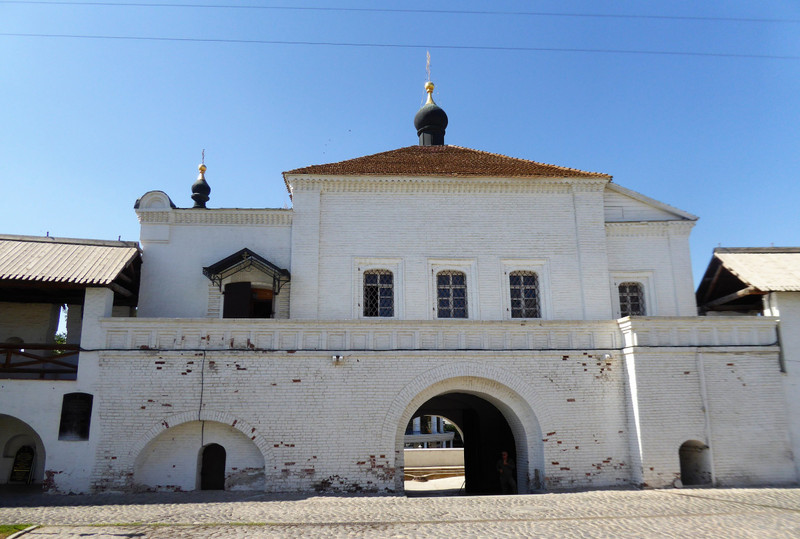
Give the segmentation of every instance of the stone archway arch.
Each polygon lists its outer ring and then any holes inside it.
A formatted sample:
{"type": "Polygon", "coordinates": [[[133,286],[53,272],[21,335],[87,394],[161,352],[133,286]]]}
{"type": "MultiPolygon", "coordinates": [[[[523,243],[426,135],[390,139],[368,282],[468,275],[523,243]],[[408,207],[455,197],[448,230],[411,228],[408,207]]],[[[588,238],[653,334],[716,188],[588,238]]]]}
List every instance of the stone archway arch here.
{"type": "Polygon", "coordinates": [[[136,461],[144,448],[159,435],[171,427],[194,421],[212,421],[225,424],[241,432],[256,445],[264,458],[265,470],[274,469],[274,456],[266,439],[259,433],[255,427],[243,420],[225,412],[210,410],[204,410],[199,413],[193,411],[173,414],[164,417],[143,435],[139,439],[131,448],[129,452],[129,458],[131,463],[136,461]]]}
{"type": "Polygon", "coordinates": [[[393,400],[385,419],[381,433],[383,447],[395,447],[395,489],[402,491],[403,474],[399,472],[404,465],[403,443],[406,426],[416,410],[431,398],[447,393],[460,392],[475,395],[493,404],[505,417],[514,434],[520,474],[531,485],[536,474],[543,482],[544,458],[542,435],[542,425],[551,425],[551,419],[541,398],[532,388],[510,372],[484,363],[460,362],[431,369],[420,374],[400,391],[393,400]],[[527,468],[523,472],[521,463],[526,463],[527,468]],[[534,414],[534,409],[540,411],[540,415],[534,414]]]}
{"type": "Polygon", "coordinates": [[[24,446],[33,447],[35,458],[33,469],[32,482],[38,484],[44,482],[46,461],[46,450],[40,435],[30,424],[15,416],[0,413],[0,455],[6,457],[3,464],[0,468],[0,485],[8,482],[14,457],[19,449],[24,446]]]}

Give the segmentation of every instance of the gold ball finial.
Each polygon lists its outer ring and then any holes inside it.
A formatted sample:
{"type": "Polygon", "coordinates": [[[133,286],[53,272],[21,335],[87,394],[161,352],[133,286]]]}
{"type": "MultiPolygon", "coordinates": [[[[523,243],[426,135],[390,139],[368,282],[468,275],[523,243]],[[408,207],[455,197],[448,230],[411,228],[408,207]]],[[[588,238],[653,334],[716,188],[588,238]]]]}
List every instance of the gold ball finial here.
{"type": "Polygon", "coordinates": [[[201,174],[205,172],[207,169],[207,168],[204,164],[200,164],[198,167],[198,169],[201,174]]]}
{"type": "Polygon", "coordinates": [[[432,95],[434,88],[434,83],[428,80],[425,84],[425,89],[427,93],[427,98],[426,105],[431,104],[435,104],[433,100],[432,95]]]}

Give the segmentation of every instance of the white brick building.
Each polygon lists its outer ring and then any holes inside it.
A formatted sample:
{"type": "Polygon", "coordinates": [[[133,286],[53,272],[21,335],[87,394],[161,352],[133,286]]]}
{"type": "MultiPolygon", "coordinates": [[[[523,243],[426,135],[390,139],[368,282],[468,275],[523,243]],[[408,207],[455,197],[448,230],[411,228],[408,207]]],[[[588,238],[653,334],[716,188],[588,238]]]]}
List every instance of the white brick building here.
{"type": "MultiPolygon", "coordinates": [[[[442,415],[458,425],[464,435],[468,492],[499,491],[495,462],[503,449],[516,460],[519,492],[624,486],[670,487],[678,477],[693,484],[744,485],[795,483],[796,475],[782,386],[775,317],[697,317],[687,239],[697,217],[612,183],[611,176],[549,165],[443,144],[447,117],[430,99],[415,118],[421,145],[283,173],[293,209],[210,209],[203,172],[193,187],[195,208],[177,208],[165,192],[147,192],[135,205],[141,225],[142,268],[137,317],[111,317],[114,292],[108,288],[87,288],[77,381],[0,380],[0,419],[4,466],[10,467],[17,447],[9,441],[24,425],[36,435],[45,485],[52,491],[233,489],[403,492],[403,437],[410,419],[420,415],[442,415]],[[62,396],[78,389],[94,396],[87,439],[56,441],[62,396]],[[52,454],[69,451],[68,461],[52,454]]],[[[0,343],[12,336],[8,326],[26,324],[11,313],[16,304],[2,303],[0,343]]]]}

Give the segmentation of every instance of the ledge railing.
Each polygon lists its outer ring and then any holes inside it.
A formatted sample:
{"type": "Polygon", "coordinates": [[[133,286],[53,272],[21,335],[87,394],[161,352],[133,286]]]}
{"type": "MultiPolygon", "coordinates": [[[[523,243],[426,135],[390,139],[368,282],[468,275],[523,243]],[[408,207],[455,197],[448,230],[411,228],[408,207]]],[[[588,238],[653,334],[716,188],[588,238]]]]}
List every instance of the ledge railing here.
{"type": "Polygon", "coordinates": [[[72,344],[7,343],[0,343],[0,357],[2,361],[0,365],[0,379],[75,380],[77,377],[79,346],[72,344]]]}
{"type": "Polygon", "coordinates": [[[104,318],[100,323],[105,336],[105,350],[230,350],[243,349],[273,351],[457,351],[618,350],[628,346],[762,346],[775,344],[777,320],[765,317],[742,317],[735,319],[703,317],[639,317],[616,320],[589,320],[585,321],[551,320],[461,321],[375,320],[194,319],[158,318],[104,318]]]}

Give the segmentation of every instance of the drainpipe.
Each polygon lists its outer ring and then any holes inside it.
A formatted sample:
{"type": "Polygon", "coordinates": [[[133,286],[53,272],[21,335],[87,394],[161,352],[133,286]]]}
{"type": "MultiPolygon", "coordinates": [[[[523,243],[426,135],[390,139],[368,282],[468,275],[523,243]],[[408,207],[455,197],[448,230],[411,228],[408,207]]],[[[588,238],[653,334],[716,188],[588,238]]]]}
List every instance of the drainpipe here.
{"type": "Polygon", "coordinates": [[[706,385],[706,381],[703,358],[701,352],[696,352],[696,359],[698,370],[700,386],[700,391],[705,423],[705,427],[706,445],[708,446],[712,487],[716,487],[716,482],[715,463],[712,440],[712,431],[710,415],[706,385]]]}

